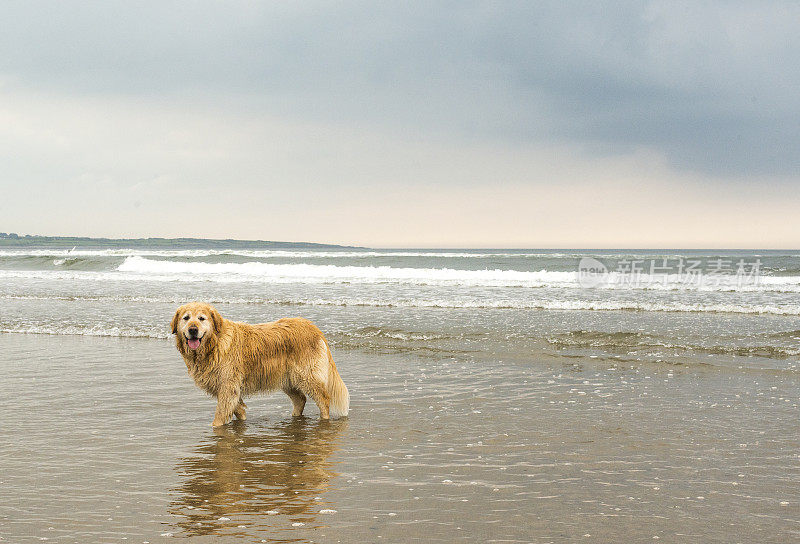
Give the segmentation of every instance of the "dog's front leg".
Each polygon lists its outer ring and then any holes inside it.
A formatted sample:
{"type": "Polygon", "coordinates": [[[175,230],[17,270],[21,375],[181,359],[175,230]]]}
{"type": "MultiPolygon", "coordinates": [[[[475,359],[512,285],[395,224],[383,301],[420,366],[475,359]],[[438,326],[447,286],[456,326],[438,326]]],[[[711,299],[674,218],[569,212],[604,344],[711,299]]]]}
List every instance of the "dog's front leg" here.
{"type": "Polygon", "coordinates": [[[243,421],[246,420],[246,409],[247,407],[244,401],[240,398],[238,402],[238,406],[234,410],[234,414],[236,418],[243,421]]]}
{"type": "Polygon", "coordinates": [[[217,395],[218,402],[212,426],[215,427],[227,424],[231,420],[235,410],[239,403],[241,389],[239,385],[231,386],[226,385],[221,388],[217,395]]]}

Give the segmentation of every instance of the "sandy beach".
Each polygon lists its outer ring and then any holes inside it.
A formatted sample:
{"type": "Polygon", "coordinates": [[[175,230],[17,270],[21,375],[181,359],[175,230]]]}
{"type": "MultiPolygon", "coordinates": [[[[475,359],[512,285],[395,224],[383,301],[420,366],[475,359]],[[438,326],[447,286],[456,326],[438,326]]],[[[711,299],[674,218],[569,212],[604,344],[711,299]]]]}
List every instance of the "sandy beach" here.
{"type": "Polygon", "coordinates": [[[4,334],[0,336],[0,408],[5,415],[0,431],[1,478],[0,533],[4,542],[161,542],[176,538],[202,542],[306,542],[397,542],[415,538],[435,542],[572,542],[577,541],[786,542],[799,538],[798,487],[800,480],[798,398],[800,382],[795,372],[764,370],[746,372],[720,367],[615,364],[587,358],[471,362],[470,368],[453,355],[336,349],[337,364],[353,395],[350,418],[321,423],[313,409],[303,419],[290,418],[288,401],[280,393],[251,401],[248,421],[211,430],[213,401],[194,387],[169,340],[4,334]]]}

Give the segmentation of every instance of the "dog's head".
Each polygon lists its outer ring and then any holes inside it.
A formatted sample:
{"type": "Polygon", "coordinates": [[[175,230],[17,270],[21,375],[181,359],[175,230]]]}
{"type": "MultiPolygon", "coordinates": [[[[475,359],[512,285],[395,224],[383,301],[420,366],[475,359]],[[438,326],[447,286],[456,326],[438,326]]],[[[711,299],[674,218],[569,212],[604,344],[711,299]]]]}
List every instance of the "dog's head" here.
{"type": "Polygon", "coordinates": [[[214,342],[222,327],[222,318],[215,308],[207,303],[197,302],[192,302],[178,308],[171,322],[172,333],[176,335],[176,343],[181,353],[194,352],[206,352],[214,342]]]}

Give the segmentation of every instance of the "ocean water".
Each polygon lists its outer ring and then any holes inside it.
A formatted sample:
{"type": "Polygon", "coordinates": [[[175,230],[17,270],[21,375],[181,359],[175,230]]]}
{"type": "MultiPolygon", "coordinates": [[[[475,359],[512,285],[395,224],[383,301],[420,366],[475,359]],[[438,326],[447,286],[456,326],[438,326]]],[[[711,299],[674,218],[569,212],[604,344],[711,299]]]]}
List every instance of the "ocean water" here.
{"type": "Polygon", "coordinates": [[[382,250],[93,248],[53,249],[0,248],[0,542],[342,542],[395,542],[416,539],[434,542],[791,542],[800,538],[800,252],[382,250]],[[248,400],[248,420],[211,430],[214,402],[193,385],[172,342],[168,324],[177,305],[190,300],[212,301],[225,317],[257,323],[297,315],[314,320],[326,334],[352,399],[350,418],[322,423],[310,403],[303,418],[291,418],[288,399],[280,393],[248,400]]]}
{"type": "Polygon", "coordinates": [[[133,249],[0,249],[0,332],[166,338],[171,309],[188,300],[206,300],[216,305],[227,318],[263,322],[290,315],[302,315],[316,320],[335,345],[393,350],[455,350],[480,354],[500,351],[554,355],[588,355],[625,360],[795,369],[800,351],[800,253],[776,251],[746,252],[602,252],[445,250],[169,250],[138,247],[133,249]],[[610,271],[597,282],[580,275],[579,266],[585,258],[597,259],[610,271]],[[699,274],[680,273],[692,266],[699,274]]]}

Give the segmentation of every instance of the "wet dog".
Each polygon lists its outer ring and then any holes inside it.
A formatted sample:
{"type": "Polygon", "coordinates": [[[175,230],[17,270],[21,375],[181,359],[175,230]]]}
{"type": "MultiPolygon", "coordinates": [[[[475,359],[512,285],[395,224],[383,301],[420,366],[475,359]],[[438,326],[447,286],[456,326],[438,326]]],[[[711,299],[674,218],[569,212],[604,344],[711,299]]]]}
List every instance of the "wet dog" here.
{"type": "Polygon", "coordinates": [[[244,397],[263,392],[282,390],[290,397],[293,405],[293,416],[301,416],[308,396],[319,406],[321,419],[347,416],[349,409],[349,393],[336,368],[328,344],[320,330],[310,321],[300,318],[287,318],[268,323],[253,325],[224,319],[212,305],[194,301],[178,308],[171,322],[172,333],[176,335],[176,345],[184,360],[189,374],[197,385],[217,399],[217,406],[212,425],[219,426],[227,423],[235,416],[243,421],[246,417],[244,397]]]}

